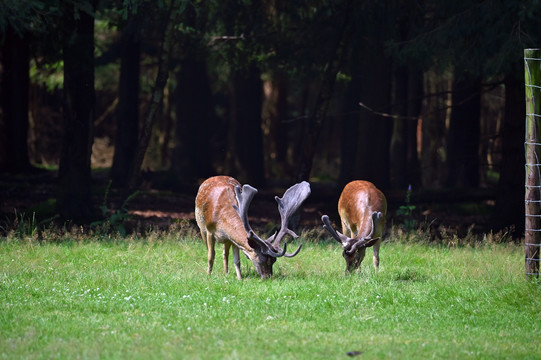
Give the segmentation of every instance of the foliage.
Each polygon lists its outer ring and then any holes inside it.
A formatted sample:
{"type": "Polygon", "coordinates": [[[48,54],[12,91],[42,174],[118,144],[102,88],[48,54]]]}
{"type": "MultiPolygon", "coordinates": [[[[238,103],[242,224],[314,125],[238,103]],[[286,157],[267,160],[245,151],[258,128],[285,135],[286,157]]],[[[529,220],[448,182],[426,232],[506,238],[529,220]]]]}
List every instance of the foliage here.
{"type": "Polygon", "coordinates": [[[38,85],[44,87],[49,93],[53,93],[56,90],[62,89],[63,85],[64,78],[63,67],[63,61],[59,61],[54,63],[50,63],[38,64],[35,60],[31,60],[30,71],[30,76],[31,82],[38,85]]]}
{"type": "Polygon", "coordinates": [[[262,281],[247,261],[243,258],[244,281],[237,281],[233,273],[223,275],[221,261],[216,261],[215,274],[206,275],[206,251],[202,243],[178,233],[154,233],[147,237],[113,238],[106,242],[94,235],[74,232],[65,234],[62,241],[38,243],[9,239],[0,243],[0,356],[10,358],[194,358],[249,358],[312,359],[346,358],[346,353],[362,353],[362,359],[401,358],[538,358],[540,349],[531,336],[539,333],[540,286],[524,281],[523,252],[519,245],[486,245],[476,248],[451,248],[410,243],[383,244],[381,270],[376,274],[367,262],[360,273],[344,277],[341,251],[334,243],[308,242],[296,258],[278,260],[274,279],[262,281]]]}
{"type": "Polygon", "coordinates": [[[12,237],[23,240],[35,240],[39,237],[39,233],[47,226],[51,225],[58,217],[58,215],[54,213],[55,199],[50,199],[29,209],[30,217],[24,212],[17,211],[15,208],[13,217],[6,217],[3,223],[0,227],[0,234],[3,234],[8,237],[12,237]]]}
{"type": "Polygon", "coordinates": [[[416,21],[417,27],[412,30],[411,38],[406,41],[392,40],[387,42],[388,48],[400,59],[406,62],[417,61],[425,66],[436,65],[443,69],[451,67],[459,69],[461,73],[468,73],[489,79],[498,75],[511,73],[515,63],[521,60],[523,48],[537,46],[541,35],[537,21],[541,7],[541,2],[537,0],[517,1],[490,0],[486,1],[467,0],[452,1],[433,0],[425,2],[422,11],[417,15],[426,17],[426,21],[416,21]]]}
{"type": "Polygon", "coordinates": [[[8,219],[4,222],[4,226],[0,226],[0,230],[7,235],[15,237],[21,239],[35,239],[38,233],[38,223],[36,219],[36,215],[33,211],[30,218],[26,218],[26,213],[21,213],[16,210],[15,209],[14,214],[13,222],[8,219]]]}
{"type": "Polygon", "coordinates": [[[112,209],[108,207],[108,200],[111,189],[112,181],[110,180],[106,188],[102,205],[99,207],[103,219],[101,220],[92,222],[90,226],[95,228],[99,227],[106,230],[113,230],[122,236],[126,236],[127,232],[126,228],[124,224],[126,220],[130,218],[130,215],[127,208],[128,203],[139,194],[138,190],[126,198],[122,204],[118,209],[112,209]]]}
{"type": "Polygon", "coordinates": [[[396,213],[397,216],[401,217],[404,229],[408,231],[411,231],[415,229],[417,225],[417,221],[413,218],[413,213],[417,206],[411,204],[411,197],[412,189],[410,184],[406,193],[405,204],[400,206],[397,210],[396,213]]]}
{"type": "Polygon", "coordinates": [[[3,0],[0,4],[0,32],[4,32],[8,26],[13,28],[20,35],[28,31],[39,32],[45,32],[55,16],[60,14],[57,1],[29,0],[22,1],[16,0],[3,0]]]}

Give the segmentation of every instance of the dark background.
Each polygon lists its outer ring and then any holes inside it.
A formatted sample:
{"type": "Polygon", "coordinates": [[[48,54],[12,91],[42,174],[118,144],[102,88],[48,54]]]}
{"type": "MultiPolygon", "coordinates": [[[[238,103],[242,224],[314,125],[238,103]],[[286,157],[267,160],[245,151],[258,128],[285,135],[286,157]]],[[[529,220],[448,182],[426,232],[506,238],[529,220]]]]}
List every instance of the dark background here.
{"type": "Polygon", "coordinates": [[[451,226],[461,231],[511,229],[520,236],[524,227],[524,119],[525,119],[523,49],[541,45],[541,1],[6,1],[0,6],[0,205],[3,218],[10,219],[18,213],[35,213],[40,220],[72,221],[81,225],[109,215],[121,208],[126,198],[138,190],[143,190],[126,205],[135,215],[169,224],[171,219],[191,217],[197,187],[205,178],[216,174],[234,175],[241,183],[249,183],[262,191],[254,201],[253,214],[263,220],[270,206],[275,213],[272,197],[299,180],[310,180],[313,196],[307,201],[304,219],[310,225],[319,226],[319,218],[324,211],[336,219],[336,203],[342,186],[354,179],[369,179],[387,194],[392,224],[401,224],[405,220],[395,212],[405,205],[414,204],[417,224],[428,223],[433,227],[451,226]],[[411,187],[411,203],[406,202],[407,189],[411,187]],[[105,204],[108,215],[98,209],[105,204]]]}

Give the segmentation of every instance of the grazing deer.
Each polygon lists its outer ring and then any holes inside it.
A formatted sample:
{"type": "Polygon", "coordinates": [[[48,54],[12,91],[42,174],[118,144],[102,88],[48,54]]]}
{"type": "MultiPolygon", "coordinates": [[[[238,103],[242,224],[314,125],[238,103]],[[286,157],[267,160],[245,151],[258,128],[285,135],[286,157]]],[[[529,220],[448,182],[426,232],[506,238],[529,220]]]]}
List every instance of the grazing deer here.
{"type": "Polygon", "coordinates": [[[338,210],[342,225],[342,234],[333,228],[327,215],[322,216],[324,227],[332,236],[336,240],[342,245],[343,251],[343,256],[346,262],[346,272],[352,272],[359,268],[365,256],[366,248],[373,246],[373,264],[376,271],[379,266],[379,249],[382,241],[382,237],[387,209],[387,203],[384,194],[371,183],[367,181],[357,180],[347,184],[344,188],[338,202],[338,210]]]}
{"type": "Polygon", "coordinates": [[[243,252],[252,262],[261,278],[267,278],[273,275],[272,267],[277,258],[282,256],[292,257],[298,254],[302,246],[302,243],[294,253],[286,253],[287,242],[281,248],[281,242],[286,234],[295,238],[299,236],[287,227],[289,219],[310,194],[310,185],[306,182],[299,183],[289,188],[284,194],[282,198],[276,197],[281,220],[281,227],[279,231],[269,238],[265,240],[256,235],[250,226],[248,219],[248,208],[257,190],[249,185],[242,186],[236,179],[226,176],[215,176],[204,181],[199,188],[195,203],[195,217],[208,252],[208,274],[211,274],[215,256],[215,242],[224,243],[223,257],[225,272],[228,272],[229,247],[233,246],[234,261],[237,278],[242,280],[240,265],[239,250],[243,252]]]}

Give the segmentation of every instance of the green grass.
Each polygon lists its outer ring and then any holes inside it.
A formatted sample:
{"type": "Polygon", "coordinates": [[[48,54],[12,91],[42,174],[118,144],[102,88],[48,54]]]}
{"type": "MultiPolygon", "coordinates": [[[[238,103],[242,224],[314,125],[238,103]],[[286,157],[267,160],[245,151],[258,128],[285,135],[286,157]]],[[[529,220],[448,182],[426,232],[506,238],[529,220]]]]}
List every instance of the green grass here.
{"type": "Polygon", "coordinates": [[[541,289],[539,284],[524,281],[524,254],[521,246],[495,244],[473,247],[449,247],[398,242],[386,243],[382,246],[380,271],[376,273],[365,259],[361,273],[344,277],[345,264],[335,242],[308,242],[296,258],[277,260],[274,278],[266,281],[259,279],[251,264],[244,257],[241,264],[245,279],[237,282],[232,268],[229,275],[224,275],[222,262],[218,253],[214,274],[206,276],[206,250],[199,239],[152,233],[148,238],[116,240],[78,234],[58,241],[0,240],[0,358],[169,359],[347,359],[348,351],[359,351],[361,359],[415,359],[434,358],[457,359],[537,359],[541,357],[541,289]]]}

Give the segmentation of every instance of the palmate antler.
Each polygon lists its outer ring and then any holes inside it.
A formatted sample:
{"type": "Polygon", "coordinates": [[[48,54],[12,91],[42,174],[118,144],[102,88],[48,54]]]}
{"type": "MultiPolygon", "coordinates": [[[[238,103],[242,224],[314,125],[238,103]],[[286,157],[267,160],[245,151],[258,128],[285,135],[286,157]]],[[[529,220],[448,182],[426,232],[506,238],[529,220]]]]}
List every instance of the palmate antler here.
{"type": "Polygon", "coordinates": [[[363,237],[359,234],[356,238],[350,238],[341,233],[333,228],[327,215],[323,215],[322,218],[324,225],[323,227],[331,234],[333,238],[341,244],[344,251],[349,254],[353,254],[358,248],[363,247],[370,247],[374,245],[381,237],[372,238],[373,235],[378,222],[382,216],[382,212],[373,212],[371,216],[372,223],[372,227],[370,232],[368,235],[363,237]]]}
{"type": "MultiPolygon", "coordinates": [[[[282,198],[276,196],[275,199],[278,205],[278,209],[281,219],[281,227],[278,233],[272,236],[268,240],[272,243],[275,248],[280,248],[281,242],[287,233],[295,239],[299,237],[295,232],[288,228],[288,224],[290,219],[296,212],[305,200],[311,194],[310,185],[304,181],[294,185],[288,189],[287,189],[282,198]]],[[[302,245],[302,243],[297,250],[292,254],[286,254],[286,256],[294,256],[299,252],[302,245]]],[[[287,243],[283,245],[285,249],[287,243]]]]}
{"type": "Polygon", "coordinates": [[[280,256],[292,257],[298,254],[302,246],[302,243],[294,253],[286,253],[287,243],[284,244],[283,249],[281,249],[281,241],[287,233],[294,238],[298,238],[297,234],[287,227],[290,218],[310,194],[310,185],[306,182],[302,182],[294,185],[285,192],[282,198],[276,197],[281,220],[281,226],[280,230],[268,239],[264,240],[255,234],[249,223],[248,216],[248,209],[251,202],[258,190],[249,185],[235,186],[235,192],[239,206],[233,206],[241,219],[242,223],[247,234],[250,245],[254,247],[259,247],[264,254],[275,257],[282,257],[280,256]]]}

